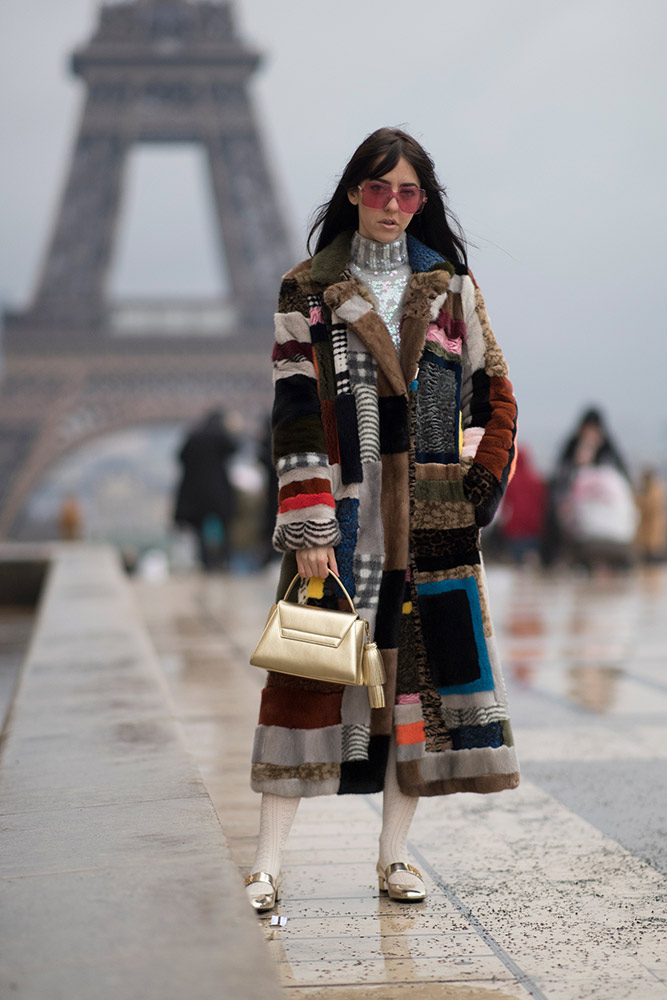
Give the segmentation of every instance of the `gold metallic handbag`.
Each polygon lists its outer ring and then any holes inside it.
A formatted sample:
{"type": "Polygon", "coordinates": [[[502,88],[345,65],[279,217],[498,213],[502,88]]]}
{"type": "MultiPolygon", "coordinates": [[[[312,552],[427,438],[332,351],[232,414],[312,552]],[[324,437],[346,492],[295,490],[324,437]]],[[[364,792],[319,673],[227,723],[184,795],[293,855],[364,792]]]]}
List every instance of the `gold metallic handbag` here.
{"type": "Polygon", "coordinates": [[[290,602],[286,599],[300,575],[293,578],[283,598],[272,606],[262,635],[250,659],[250,664],[275,672],[337,684],[367,686],[370,707],[382,709],[385,705],[383,685],[386,679],[382,657],[375,643],[370,642],[368,622],[357,614],[353,602],[338,576],[329,570],[347,598],[351,611],[341,611],[290,602]]]}

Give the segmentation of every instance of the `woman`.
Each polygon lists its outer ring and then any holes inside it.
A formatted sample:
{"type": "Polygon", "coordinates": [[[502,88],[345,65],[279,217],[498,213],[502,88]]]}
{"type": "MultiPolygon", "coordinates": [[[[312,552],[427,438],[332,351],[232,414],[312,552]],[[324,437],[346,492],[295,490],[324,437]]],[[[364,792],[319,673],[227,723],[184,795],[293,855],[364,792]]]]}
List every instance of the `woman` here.
{"type": "MultiPolygon", "coordinates": [[[[246,890],[256,911],[270,910],[279,896],[281,854],[301,795],[384,792],[378,867],[380,889],[396,900],[422,900],[426,893],[420,873],[407,863],[407,833],[419,796],[465,791],[490,792],[518,785],[518,769],[488,607],[479,543],[480,528],[491,520],[506,486],[514,454],[516,407],[506,365],[490,327],[481,295],[467,269],[464,240],[451,227],[430,157],[412,137],[396,129],[382,128],[370,135],[354,153],[330,202],[321,208],[310,236],[318,234],[315,255],[286,274],[281,288],[274,351],[273,449],[280,490],[274,546],[284,552],[280,597],[297,569],[302,578],[326,578],[329,567],[340,575],[382,651],[387,675],[385,709],[369,709],[365,690],[269,674],[262,699],[253,755],[252,787],[263,794],[258,850],[246,890]]],[[[336,600],[331,576],[324,586],[324,600],[336,600]]]]}

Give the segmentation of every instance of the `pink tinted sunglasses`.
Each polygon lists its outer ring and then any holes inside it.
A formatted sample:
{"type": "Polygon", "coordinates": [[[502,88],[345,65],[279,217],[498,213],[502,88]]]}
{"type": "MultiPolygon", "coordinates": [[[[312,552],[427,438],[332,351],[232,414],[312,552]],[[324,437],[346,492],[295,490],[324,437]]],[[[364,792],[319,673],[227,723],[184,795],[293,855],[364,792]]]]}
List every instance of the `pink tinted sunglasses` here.
{"type": "Polygon", "coordinates": [[[427,200],[426,192],[422,189],[411,185],[403,185],[395,192],[387,181],[372,179],[358,186],[361,193],[361,201],[364,206],[375,209],[384,209],[392,198],[396,198],[400,210],[405,213],[415,215],[421,213],[427,200]]]}

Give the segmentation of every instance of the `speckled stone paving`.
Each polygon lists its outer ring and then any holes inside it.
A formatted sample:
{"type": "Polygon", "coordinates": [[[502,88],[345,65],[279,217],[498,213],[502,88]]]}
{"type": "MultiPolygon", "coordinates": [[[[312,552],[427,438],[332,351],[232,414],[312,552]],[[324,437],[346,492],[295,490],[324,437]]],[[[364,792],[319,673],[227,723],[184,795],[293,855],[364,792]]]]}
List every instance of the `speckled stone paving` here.
{"type": "MultiPolygon", "coordinates": [[[[286,996],[296,1000],[450,1000],[593,1000],[667,1000],[667,573],[659,570],[617,579],[536,575],[491,567],[489,575],[492,610],[500,640],[523,777],[519,790],[488,797],[464,796],[420,801],[412,831],[411,859],[425,874],[430,894],[424,903],[406,907],[379,895],[374,875],[381,796],[312,799],[301,802],[286,854],[284,896],[275,912],[287,917],[286,927],[272,928],[268,916],[260,920],[286,996]]],[[[163,584],[136,583],[135,588],[193,751],[242,874],[252,862],[260,800],[248,787],[248,763],[263,676],[246,662],[273,596],[275,569],[256,577],[177,578],[163,584]]]]}

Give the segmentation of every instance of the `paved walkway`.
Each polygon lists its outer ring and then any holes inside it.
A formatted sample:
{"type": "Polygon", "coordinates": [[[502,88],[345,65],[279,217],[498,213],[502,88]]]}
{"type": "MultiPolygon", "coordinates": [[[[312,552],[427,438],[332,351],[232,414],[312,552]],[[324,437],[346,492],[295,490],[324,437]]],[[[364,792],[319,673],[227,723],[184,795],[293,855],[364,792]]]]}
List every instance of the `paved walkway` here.
{"type": "MultiPolygon", "coordinates": [[[[297,1000],[424,1000],[434,998],[465,1000],[588,1000],[667,1000],[667,574],[663,571],[617,580],[534,576],[496,568],[489,571],[492,608],[500,636],[523,775],[519,790],[489,797],[463,796],[421,801],[412,830],[411,852],[429,882],[429,898],[422,904],[404,907],[379,896],[374,875],[381,796],[311,799],[301,802],[286,855],[284,898],[277,911],[288,918],[284,928],[272,928],[268,917],[261,921],[287,997],[297,1000]]],[[[275,571],[254,578],[177,578],[162,584],[137,582],[136,593],[185,728],[186,741],[195,756],[238,865],[245,874],[253,856],[260,800],[248,787],[248,762],[263,675],[245,664],[273,596],[275,571]]]]}
{"type": "MultiPolygon", "coordinates": [[[[215,810],[174,716],[167,686],[116,554],[110,548],[54,545],[40,562],[47,577],[34,625],[24,610],[0,607],[0,666],[2,710],[24,651],[25,660],[0,743],[0,997],[4,1000],[274,1000],[280,993],[274,965],[266,953],[255,915],[250,910],[215,810]]],[[[13,566],[13,555],[0,546],[0,586],[13,566]]],[[[35,567],[28,551],[22,568],[35,567]]]]}

